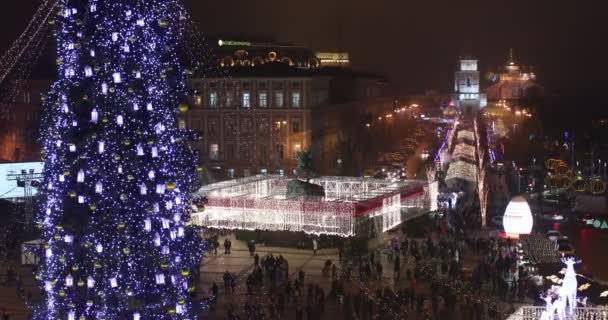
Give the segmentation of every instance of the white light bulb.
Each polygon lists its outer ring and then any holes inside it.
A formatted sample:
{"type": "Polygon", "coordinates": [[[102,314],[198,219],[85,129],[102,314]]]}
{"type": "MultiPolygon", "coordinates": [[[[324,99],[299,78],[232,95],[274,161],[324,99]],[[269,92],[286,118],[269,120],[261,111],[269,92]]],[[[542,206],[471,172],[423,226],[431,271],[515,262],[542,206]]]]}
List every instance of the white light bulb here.
{"type": "Polygon", "coordinates": [[[150,170],[148,173],[148,177],[151,179],[154,179],[155,177],[155,172],[154,170],[150,170]]]}
{"type": "Polygon", "coordinates": [[[105,143],[103,141],[99,141],[101,142],[98,142],[98,152],[101,153],[99,154],[104,153],[105,149],[105,143]]]}
{"type": "Polygon", "coordinates": [[[114,74],[113,72],[113,79],[114,83],[121,83],[122,81],[121,74],[119,72],[115,72],[114,74]]]}
{"type": "Polygon", "coordinates": [[[98,181],[95,186],[95,193],[100,194],[102,193],[103,189],[103,185],[101,181],[98,181]]]}
{"type": "Polygon", "coordinates": [[[122,115],[118,115],[116,119],[116,123],[120,126],[122,126],[124,122],[123,116],[122,115]]]}
{"type": "Polygon", "coordinates": [[[154,239],[154,243],[156,247],[157,245],[157,247],[161,245],[161,241],[160,236],[158,233],[156,233],[154,239]]]}
{"type": "Polygon", "coordinates": [[[85,201],[85,200],[84,196],[80,195],[78,197],[78,202],[79,204],[83,204],[85,201]]]}
{"type": "Polygon", "coordinates": [[[77,182],[82,183],[83,183],[85,178],[85,174],[83,170],[81,168],[78,172],[77,177],[77,182]]]}
{"type": "Polygon", "coordinates": [[[95,248],[97,253],[101,253],[103,252],[103,248],[102,244],[100,244],[98,243],[95,248]]]}
{"type": "Polygon", "coordinates": [[[156,277],[156,284],[163,284],[165,283],[165,279],[164,274],[156,274],[155,279],[156,277]]]}
{"type": "Polygon", "coordinates": [[[92,276],[88,276],[87,281],[87,287],[89,288],[93,288],[95,283],[94,278],[93,280],[92,276]]]}
{"type": "Polygon", "coordinates": [[[144,229],[149,232],[150,230],[151,232],[151,220],[148,218],[147,217],[144,221],[144,229]]]}
{"type": "Polygon", "coordinates": [[[98,119],[99,115],[97,110],[95,109],[97,108],[93,108],[91,112],[91,122],[96,123],[98,122],[98,119]]]}

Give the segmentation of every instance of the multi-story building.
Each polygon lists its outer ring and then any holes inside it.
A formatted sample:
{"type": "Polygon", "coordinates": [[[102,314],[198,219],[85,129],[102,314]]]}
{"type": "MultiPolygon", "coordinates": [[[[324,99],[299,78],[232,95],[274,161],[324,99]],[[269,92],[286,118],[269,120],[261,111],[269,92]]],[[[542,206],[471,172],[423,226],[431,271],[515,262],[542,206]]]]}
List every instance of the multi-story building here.
{"type": "Polygon", "coordinates": [[[16,95],[13,102],[5,106],[0,106],[4,110],[0,110],[0,160],[13,162],[34,161],[40,161],[40,148],[36,141],[40,125],[40,121],[43,111],[41,98],[42,94],[46,94],[52,82],[44,80],[27,80],[23,85],[21,92],[16,95]]]}
{"type": "Polygon", "coordinates": [[[225,70],[228,75],[220,77],[194,78],[189,80],[189,87],[193,93],[190,99],[190,110],[180,119],[180,126],[198,130],[201,138],[197,144],[203,162],[221,178],[228,178],[266,173],[291,174],[296,165],[295,157],[297,152],[305,150],[311,145],[311,110],[328,103],[329,93],[329,80],[325,77],[314,76],[308,72],[279,63],[267,63],[252,68],[229,68],[225,70]]]}

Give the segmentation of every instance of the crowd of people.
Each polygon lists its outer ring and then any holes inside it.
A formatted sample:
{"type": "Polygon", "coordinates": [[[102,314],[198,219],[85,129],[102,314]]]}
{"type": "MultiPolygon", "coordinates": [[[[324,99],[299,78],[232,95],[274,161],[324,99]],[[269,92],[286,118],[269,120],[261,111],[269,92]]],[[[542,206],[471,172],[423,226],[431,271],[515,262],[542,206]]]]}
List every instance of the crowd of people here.
{"type": "MultiPolygon", "coordinates": [[[[412,239],[396,236],[387,243],[385,247],[372,250],[363,256],[341,254],[336,261],[328,260],[323,264],[322,277],[318,284],[306,279],[303,269],[290,273],[288,260],[280,255],[267,254],[261,258],[252,246],[248,245],[253,261],[253,268],[244,278],[242,283],[246,289],[243,300],[233,299],[227,302],[227,319],[301,319],[318,320],[329,313],[343,319],[498,319],[511,310],[506,301],[523,300],[528,291],[525,283],[526,275],[513,267],[516,259],[516,253],[510,243],[494,238],[473,238],[461,232],[435,232],[422,239],[412,239]],[[475,255],[481,257],[476,267],[469,273],[462,269],[464,252],[474,251],[475,255]],[[382,269],[388,264],[393,267],[392,275],[382,269]],[[323,282],[332,284],[326,295],[323,282]]],[[[224,277],[226,294],[233,294],[237,277],[227,272],[224,277]]],[[[213,295],[217,299],[217,285],[213,295]]]]}

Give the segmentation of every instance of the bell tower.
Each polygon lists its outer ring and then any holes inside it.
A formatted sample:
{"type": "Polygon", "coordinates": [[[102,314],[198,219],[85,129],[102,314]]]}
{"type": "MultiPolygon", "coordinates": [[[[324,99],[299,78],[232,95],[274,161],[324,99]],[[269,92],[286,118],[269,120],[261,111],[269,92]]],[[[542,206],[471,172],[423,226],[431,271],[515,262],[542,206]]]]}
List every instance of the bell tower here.
{"type": "Polygon", "coordinates": [[[480,92],[480,73],[478,69],[478,60],[468,57],[460,59],[457,71],[455,73],[455,95],[454,99],[458,107],[463,115],[475,116],[480,110],[486,106],[487,102],[485,95],[480,92]]]}

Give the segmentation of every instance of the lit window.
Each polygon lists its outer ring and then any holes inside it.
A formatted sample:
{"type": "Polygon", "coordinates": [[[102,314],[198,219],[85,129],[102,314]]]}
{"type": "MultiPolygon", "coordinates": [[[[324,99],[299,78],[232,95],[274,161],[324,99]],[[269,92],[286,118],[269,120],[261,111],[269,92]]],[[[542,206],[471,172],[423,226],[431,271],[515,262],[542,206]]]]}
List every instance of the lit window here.
{"type": "Polygon", "coordinates": [[[186,124],[185,120],[181,119],[180,118],[178,124],[180,129],[184,129],[186,128],[186,124]]]}
{"type": "Polygon", "coordinates": [[[250,169],[244,169],[243,174],[244,177],[248,177],[252,175],[251,174],[250,169]]]}
{"type": "Polygon", "coordinates": [[[293,153],[293,157],[295,158],[297,157],[297,153],[301,151],[301,144],[299,143],[295,143],[294,145],[293,143],[292,149],[293,153]]]}
{"type": "Polygon", "coordinates": [[[301,99],[300,94],[299,92],[293,92],[292,95],[292,99],[291,103],[293,108],[299,108],[301,103],[301,99]]]}
{"type": "Polygon", "coordinates": [[[210,144],[209,151],[209,156],[210,160],[218,160],[219,158],[219,145],[217,144],[210,144]]]}
{"type": "Polygon", "coordinates": [[[298,121],[294,121],[293,123],[292,121],[292,132],[295,133],[299,133],[300,131],[300,123],[298,121]]]}
{"type": "Polygon", "coordinates": [[[233,169],[228,169],[227,171],[227,175],[229,179],[233,179],[235,175],[235,170],[233,169]]]}
{"type": "Polygon", "coordinates": [[[259,94],[259,107],[262,108],[266,108],[267,106],[267,93],[264,92],[259,94]]]}
{"type": "Polygon", "coordinates": [[[209,95],[209,106],[212,108],[217,108],[218,102],[218,97],[216,92],[211,92],[209,95]]]}
{"type": "Polygon", "coordinates": [[[283,92],[276,92],[275,95],[275,107],[280,108],[282,108],[284,105],[284,96],[283,92]]]}
{"type": "Polygon", "coordinates": [[[268,173],[268,169],[263,168],[261,169],[260,170],[260,174],[265,175],[269,174],[268,173]]]}
{"type": "Polygon", "coordinates": [[[200,95],[196,95],[198,96],[195,96],[195,104],[197,105],[201,105],[202,103],[202,97],[200,95]]]}
{"type": "Polygon", "coordinates": [[[250,93],[247,92],[242,94],[242,107],[245,108],[250,108],[251,103],[250,98],[250,93]]]}

